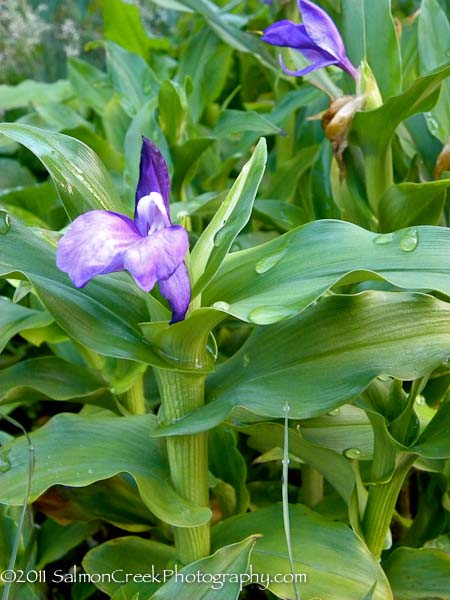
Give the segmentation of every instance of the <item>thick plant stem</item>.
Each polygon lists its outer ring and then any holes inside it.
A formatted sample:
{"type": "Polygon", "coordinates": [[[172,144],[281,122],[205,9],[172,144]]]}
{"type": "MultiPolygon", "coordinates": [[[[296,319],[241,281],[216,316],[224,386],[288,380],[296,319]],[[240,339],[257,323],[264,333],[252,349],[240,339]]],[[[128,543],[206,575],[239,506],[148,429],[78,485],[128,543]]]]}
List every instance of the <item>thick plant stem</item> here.
{"type": "MultiPolygon", "coordinates": [[[[184,499],[197,506],[209,506],[207,433],[200,433],[191,435],[171,436],[167,438],[167,450],[172,483],[175,489],[184,499]]],[[[204,375],[190,374],[159,369],[155,370],[162,401],[165,423],[173,423],[192,411],[202,406],[204,402],[204,375]]],[[[175,528],[174,533],[178,558],[184,565],[208,555],[210,548],[210,542],[209,523],[197,527],[185,528],[175,528]]]]}
{"type": "Polygon", "coordinates": [[[380,152],[378,148],[367,148],[365,151],[365,160],[366,182],[367,195],[370,206],[375,215],[378,215],[379,209],[379,205],[382,195],[394,184],[393,175],[392,152],[391,143],[389,142],[383,152],[380,152]]]}
{"type": "Polygon", "coordinates": [[[323,500],[324,488],[324,479],[321,473],[311,466],[307,464],[303,464],[301,469],[302,477],[303,498],[306,505],[312,508],[313,507],[323,500]]]}
{"type": "Polygon", "coordinates": [[[146,413],[144,389],[143,377],[139,377],[133,385],[128,391],[124,393],[119,395],[119,399],[122,405],[127,409],[129,413],[136,415],[141,415],[146,413]]]}
{"type": "Polygon", "coordinates": [[[394,512],[396,503],[401,489],[410,468],[416,459],[416,455],[407,454],[400,457],[395,471],[389,482],[382,484],[376,484],[370,488],[369,494],[363,520],[363,529],[367,546],[376,558],[380,557],[383,550],[386,538],[394,512]]]}

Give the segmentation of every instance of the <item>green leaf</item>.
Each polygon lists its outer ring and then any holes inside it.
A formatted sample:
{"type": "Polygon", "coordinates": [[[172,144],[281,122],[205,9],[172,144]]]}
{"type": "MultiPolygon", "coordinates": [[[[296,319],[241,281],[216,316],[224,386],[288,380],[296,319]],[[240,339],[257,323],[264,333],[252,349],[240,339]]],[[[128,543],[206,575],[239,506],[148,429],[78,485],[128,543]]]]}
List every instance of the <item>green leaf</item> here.
{"type": "MultiPolygon", "coordinates": [[[[149,433],[156,425],[156,419],[153,415],[122,417],[98,416],[84,417],[80,415],[61,413],[49,421],[46,425],[30,434],[35,453],[35,464],[30,499],[30,503],[52,486],[59,484],[70,486],[86,486],[100,479],[104,479],[120,473],[129,473],[135,480],[142,498],[151,512],[167,523],[181,527],[192,527],[208,521],[210,516],[209,509],[191,506],[175,492],[168,482],[170,478],[163,445],[149,437],[149,433]]],[[[28,467],[28,445],[22,436],[2,447],[2,455],[9,464],[9,469],[0,471],[0,502],[14,505],[21,504],[24,498],[28,467]]]]}
{"type": "Polygon", "coordinates": [[[261,136],[266,135],[282,134],[284,131],[275,125],[265,117],[254,111],[228,110],[224,110],[221,114],[218,122],[213,131],[213,135],[219,138],[227,137],[246,132],[254,132],[261,136]]]}
{"type": "Polygon", "coordinates": [[[64,557],[69,551],[76,547],[89,537],[93,535],[98,528],[98,523],[75,523],[67,525],[60,525],[51,519],[47,519],[38,529],[38,554],[36,568],[41,569],[46,565],[64,557]]]}
{"type": "Polygon", "coordinates": [[[1,196],[0,200],[3,201],[3,196],[4,194],[3,189],[13,188],[19,186],[29,186],[34,184],[36,180],[29,170],[16,160],[5,158],[0,158],[0,182],[1,196]]]}
{"type": "Polygon", "coordinates": [[[119,212],[123,211],[122,203],[115,190],[109,174],[94,152],[90,148],[80,141],[60,133],[50,132],[26,125],[14,123],[5,123],[0,125],[0,133],[24,145],[40,159],[49,172],[57,189],[67,214],[72,219],[85,212],[98,208],[119,212]]]}
{"type": "Polygon", "coordinates": [[[214,476],[220,479],[216,484],[214,491],[219,500],[224,515],[229,516],[238,513],[247,512],[249,505],[249,494],[246,486],[247,472],[246,462],[237,446],[237,437],[231,428],[223,425],[216,428],[210,432],[208,437],[209,451],[209,467],[214,476]],[[222,460],[226,454],[227,460],[222,460]]]}
{"type": "Polygon", "coordinates": [[[0,109],[4,111],[25,107],[27,107],[33,103],[40,103],[60,101],[64,101],[74,94],[71,84],[66,80],[62,80],[51,83],[47,83],[30,80],[26,80],[15,86],[5,85],[0,85],[0,109]]]}
{"type": "MultiPolygon", "coordinates": [[[[448,58],[448,40],[450,36],[450,25],[445,13],[437,0],[422,0],[418,23],[418,44],[421,72],[425,73],[447,62],[448,58]]],[[[436,105],[428,115],[428,123],[431,133],[437,137],[443,144],[447,143],[450,130],[450,84],[448,80],[443,82],[440,96],[436,105]]]]}
{"type": "Polygon", "coordinates": [[[174,82],[168,80],[163,81],[159,90],[159,120],[161,129],[170,145],[176,145],[181,139],[186,123],[188,108],[186,96],[184,89],[174,82]]]}
{"type": "Polygon", "coordinates": [[[105,577],[103,581],[96,584],[101,590],[111,596],[122,589],[123,595],[118,594],[118,598],[126,598],[131,600],[135,592],[139,591],[143,598],[149,598],[151,593],[159,586],[158,579],[164,582],[163,573],[168,563],[175,559],[175,549],[159,542],[131,536],[115,538],[90,550],[85,556],[82,563],[83,567],[87,573],[112,573],[116,571],[116,581],[110,581],[105,577]],[[148,580],[137,579],[126,584],[124,576],[128,573],[135,575],[150,574],[154,573],[156,580],[153,582],[148,580]]]}
{"type": "Polygon", "coordinates": [[[53,318],[45,311],[36,310],[19,305],[12,302],[8,299],[0,296],[0,352],[2,351],[10,339],[20,331],[48,325],[53,322],[53,318]]]}
{"type": "Polygon", "coordinates": [[[346,0],[342,0],[343,22],[343,32],[348,56],[357,68],[364,57],[369,64],[376,78],[380,90],[384,99],[400,93],[402,88],[402,68],[399,41],[391,11],[391,0],[346,0]],[[383,40],[383,51],[380,51],[380,40],[383,40]]]}
{"type": "Polygon", "coordinates": [[[177,76],[177,80],[181,82],[185,81],[186,77],[190,77],[193,84],[193,90],[189,97],[189,113],[194,122],[198,121],[206,107],[218,97],[224,88],[231,65],[232,48],[220,41],[214,32],[206,28],[202,29],[190,37],[186,45],[182,50],[177,76]]]}
{"type": "Polygon", "coordinates": [[[428,600],[433,599],[450,600],[450,556],[443,551],[430,549],[398,548],[388,557],[383,566],[391,584],[396,600],[428,600]]]}
{"type": "Polygon", "coordinates": [[[242,407],[261,417],[282,418],[286,401],[290,406],[289,418],[304,419],[327,413],[359,395],[376,376],[387,374],[401,379],[412,380],[424,376],[447,360],[450,349],[450,306],[427,295],[403,293],[367,292],[353,296],[333,296],[323,299],[315,306],[293,318],[271,326],[256,329],[238,352],[207,379],[209,403],[175,424],[158,429],[159,435],[190,433],[210,428],[221,422],[237,407],[242,407]],[[302,394],[297,393],[300,381],[302,394]]]}
{"type": "Polygon", "coordinates": [[[450,438],[449,434],[450,412],[450,402],[446,401],[439,409],[429,424],[411,449],[411,451],[416,452],[421,456],[434,459],[445,458],[450,458],[450,438]]]}
{"type": "Polygon", "coordinates": [[[193,250],[191,260],[191,269],[194,286],[193,293],[193,298],[204,288],[216,273],[222,263],[234,240],[249,220],[254,200],[265,169],[267,157],[267,147],[263,137],[259,142],[249,162],[245,165],[226,198],[217,212],[202,234],[193,250]]]}
{"type": "Polygon", "coordinates": [[[290,316],[303,309],[351,272],[351,282],[378,278],[375,274],[396,286],[408,289],[438,290],[450,295],[450,269],[448,259],[450,248],[450,230],[437,227],[418,227],[383,236],[369,232],[353,224],[339,221],[325,220],[313,222],[283,235],[268,243],[228,255],[214,278],[202,293],[203,304],[210,305],[220,301],[222,310],[242,320],[264,324],[277,321],[290,316]],[[417,247],[411,251],[401,249],[416,235],[418,239],[417,247]]]}
{"type": "Polygon", "coordinates": [[[422,183],[402,183],[391,187],[381,196],[379,211],[379,227],[382,232],[394,231],[400,228],[415,225],[438,225],[440,221],[445,202],[447,190],[450,186],[450,179],[422,183]]]}
{"type": "MultiPolygon", "coordinates": [[[[362,598],[372,585],[376,583],[373,600],[392,600],[393,596],[383,572],[378,564],[361,541],[346,524],[334,522],[315,513],[304,506],[298,504],[289,506],[295,573],[304,577],[299,580],[298,586],[301,597],[316,598],[333,598],[333,600],[348,600],[352,598],[362,598]]],[[[228,519],[213,528],[213,549],[233,543],[245,537],[256,534],[262,534],[262,538],[257,541],[251,557],[252,572],[267,576],[264,583],[279,598],[294,598],[292,583],[274,583],[275,574],[284,574],[289,582],[291,570],[286,546],[281,503],[265,509],[228,519]]]]}
{"type": "Polygon", "coordinates": [[[149,99],[157,98],[159,90],[159,81],[156,75],[143,58],[139,55],[129,51],[112,42],[105,42],[104,46],[106,49],[108,74],[110,74],[114,90],[120,97],[123,107],[129,116],[133,117],[149,99]]]}
{"type": "Polygon", "coordinates": [[[138,6],[129,3],[122,0],[110,0],[102,3],[102,10],[104,26],[104,32],[105,38],[114,42],[128,51],[141,55],[144,59],[148,59],[149,43],[149,39],[142,25],[138,6]]]}
{"type": "MultiPolygon", "coordinates": [[[[303,436],[303,426],[299,430],[289,429],[288,446],[289,454],[298,458],[317,469],[337,491],[348,504],[350,503],[355,485],[354,473],[350,462],[343,456],[333,451],[307,441],[303,436]]],[[[273,423],[258,423],[239,429],[250,437],[248,441],[249,446],[265,453],[275,448],[284,449],[284,426],[273,423]]],[[[349,434],[347,441],[346,448],[355,444],[349,434]]]]}
{"type": "Polygon", "coordinates": [[[99,115],[103,115],[106,107],[113,93],[109,77],[105,73],[83,60],[73,57],[68,59],[68,76],[73,88],[75,91],[78,99],[92,109],[99,115]]]}
{"type": "MultiPolygon", "coordinates": [[[[202,137],[200,138],[194,138],[187,140],[184,144],[173,147],[172,151],[174,166],[174,173],[172,181],[172,187],[175,194],[180,195],[183,186],[187,185],[194,176],[200,160],[203,154],[215,141],[213,137],[202,137]]],[[[183,202],[182,205],[187,204],[183,202]]]]}
{"type": "Polygon", "coordinates": [[[248,581],[247,571],[251,554],[258,536],[252,535],[242,541],[219,548],[213,555],[193,562],[179,571],[187,581],[190,581],[189,575],[195,575],[200,571],[203,581],[187,586],[184,580],[174,578],[169,581],[156,592],[150,599],[155,600],[171,600],[177,597],[186,600],[212,600],[225,593],[227,600],[237,600],[242,589],[242,585],[239,577],[231,578],[225,578],[224,574],[242,575],[243,582],[248,581]]]}
{"type": "Polygon", "coordinates": [[[22,272],[33,285],[42,303],[61,328],[75,340],[101,354],[144,362],[167,368],[166,362],[144,341],[138,323],[148,321],[146,297],[125,274],[118,274],[97,278],[82,289],[75,288],[69,278],[56,267],[55,251],[39,233],[26,228],[11,218],[10,229],[6,235],[0,235],[0,277],[16,272],[22,272]],[[123,297],[127,298],[127,303],[123,302],[123,297]]]}
{"type": "Polygon", "coordinates": [[[203,16],[209,25],[222,40],[228,45],[238,51],[251,54],[260,61],[262,65],[278,73],[280,69],[278,65],[267,50],[263,43],[259,40],[257,36],[242,31],[231,25],[229,21],[219,7],[210,0],[177,0],[177,4],[184,6],[203,16]]]}
{"type": "Polygon", "coordinates": [[[42,397],[54,400],[74,400],[98,405],[114,409],[114,402],[112,396],[108,391],[106,382],[95,372],[83,367],[69,363],[56,357],[40,357],[21,361],[10,367],[0,370],[0,404],[5,404],[24,401],[29,402],[42,397]]]}

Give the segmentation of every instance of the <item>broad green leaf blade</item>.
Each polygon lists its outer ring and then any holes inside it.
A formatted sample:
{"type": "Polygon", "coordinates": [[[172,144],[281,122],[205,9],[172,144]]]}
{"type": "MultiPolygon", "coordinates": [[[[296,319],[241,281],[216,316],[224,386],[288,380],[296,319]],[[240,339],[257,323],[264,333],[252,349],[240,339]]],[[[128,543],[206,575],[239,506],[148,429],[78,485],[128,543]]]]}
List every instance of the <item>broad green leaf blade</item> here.
{"type": "Polygon", "coordinates": [[[105,38],[114,42],[127,50],[135,53],[141,55],[144,59],[148,59],[149,39],[141,23],[138,6],[129,3],[122,0],[109,0],[102,3],[102,12],[104,24],[104,32],[105,38]]]}
{"type": "Polygon", "coordinates": [[[238,438],[236,434],[230,427],[222,425],[210,432],[208,437],[209,451],[209,468],[213,475],[220,480],[214,488],[214,493],[218,500],[225,517],[234,514],[246,512],[249,507],[249,494],[246,486],[247,474],[247,466],[245,460],[238,447],[238,438]],[[222,460],[226,454],[227,460],[222,460]]]}
{"type": "Polygon", "coordinates": [[[211,279],[215,275],[236,237],[249,220],[254,200],[265,169],[267,157],[267,149],[265,139],[261,138],[249,162],[245,165],[226,198],[213,218],[202,234],[192,252],[191,261],[191,271],[194,284],[193,297],[197,295],[211,279]]]}
{"type": "MultiPolygon", "coordinates": [[[[85,417],[78,415],[62,413],[50,420],[46,425],[30,434],[36,457],[30,499],[31,503],[50,487],[59,484],[78,487],[88,485],[100,479],[104,479],[120,473],[129,473],[135,480],[143,500],[151,512],[167,523],[182,527],[194,526],[209,521],[210,509],[191,506],[176,493],[169,483],[169,474],[163,445],[149,437],[149,432],[156,426],[156,419],[153,415],[122,417],[97,416],[85,417]]],[[[2,457],[9,465],[9,469],[0,471],[0,503],[16,505],[23,503],[28,467],[28,447],[24,438],[19,438],[2,447],[2,457]]]]}
{"type": "Polygon", "coordinates": [[[213,131],[213,135],[220,138],[231,136],[237,133],[242,133],[250,131],[258,133],[260,135],[269,135],[282,134],[283,130],[278,127],[262,115],[254,111],[224,110],[221,115],[218,122],[213,131]]]}
{"type": "Polygon", "coordinates": [[[251,554],[258,536],[252,535],[242,541],[219,548],[213,555],[194,562],[185,567],[179,571],[179,577],[183,577],[190,581],[189,575],[194,575],[200,571],[204,580],[188,586],[183,579],[171,579],[152,596],[152,600],[173,600],[173,598],[181,598],[185,600],[215,600],[219,594],[230,600],[237,600],[242,589],[242,583],[238,575],[242,575],[242,581],[246,583],[249,579],[246,575],[251,554]],[[224,573],[237,575],[234,579],[224,577],[224,573]]]}
{"type": "Polygon", "coordinates": [[[39,528],[37,533],[38,537],[38,554],[36,568],[41,569],[46,565],[64,557],[68,552],[80,544],[95,533],[98,528],[98,523],[90,522],[78,522],[63,526],[57,523],[51,519],[47,519],[39,528]]]}
{"type": "Polygon", "coordinates": [[[98,373],[83,367],[69,363],[57,357],[39,357],[21,361],[7,368],[0,370],[0,405],[23,401],[29,402],[42,397],[54,400],[75,400],[107,407],[114,410],[114,403],[112,395],[108,391],[106,382],[102,379],[98,373]]]}
{"type": "Polygon", "coordinates": [[[450,74],[450,64],[447,63],[416,79],[413,84],[402,93],[389,99],[381,106],[375,110],[357,113],[353,121],[352,132],[358,135],[363,146],[370,149],[382,150],[384,155],[386,147],[400,123],[417,113],[431,110],[437,101],[441,84],[450,74]]]}
{"type": "Polygon", "coordinates": [[[0,85],[0,109],[3,111],[28,107],[31,103],[63,101],[73,95],[73,90],[71,84],[65,80],[60,80],[53,83],[47,83],[30,80],[26,80],[15,86],[5,85],[0,85]]]}
{"type": "MultiPolygon", "coordinates": [[[[450,25],[446,15],[437,0],[422,0],[418,23],[418,44],[421,72],[425,73],[447,62],[449,57],[448,52],[448,40],[450,36],[450,25]]],[[[436,105],[427,116],[429,129],[443,144],[447,143],[450,132],[450,84],[448,80],[443,82],[440,96],[436,105]]]]}
{"type": "Polygon", "coordinates": [[[278,73],[280,68],[267,50],[263,42],[260,41],[257,36],[242,31],[230,24],[219,7],[210,0],[177,0],[177,3],[188,8],[204,17],[209,25],[222,40],[228,45],[241,52],[250,53],[261,62],[263,66],[273,70],[278,73]]]}
{"type": "Polygon", "coordinates": [[[290,406],[289,418],[304,419],[324,414],[357,397],[375,377],[385,374],[401,379],[412,380],[426,375],[448,359],[450,352],[450,305],[430,296],[406,293],[367,292],[353,296],[333,296],[323,299],[315,306],[293,318],[271,326],[256,329],[240,350],[207,380],[210,403],[173,425],[158,429],[160,435],[190,433],[210,428],[221,422],[237,407],[242,407],[261,417],[282,418],[286,401],[290,406]]]}
{"type": "Polygon", "coordinates": [[[392,587],[396,600],[428,600],[433,599],[450,600],[450,557],[445,551],[425,548],[420,549],[410,548],[398,548],[388,558],[383,565],[392,587]]]}
{"type": "Polygon", "coordinates": [[[104,209],[123,213],[122,203],[115,190],[109,174],[97,156],[88,146],[76,139],[62,134],[43,130],[27,125],[15,123],[0,124],[0,133],[24,145],[36,155],[43,163],[51,175],[67,214],[72,219],[85,212],[96,209],[104,209]]]}
{"type": "Polygon", "coordinates": [[[12,337],[23,330],[46,326],[53,322],[53,318],[45,311],[35,310],[12,302],[7,298],[0,296],[0,353],[12,337]]]}
{"type": "Polygon", "coordinates": [[[353,281],[377,278],[374,273],[396,286],[408,289],[437,290],[450,295],[450,267],[448,259],[450,248],[450,232],[447,228],[431,227],[418,227],[383,236],[373,233],[347,222],[326,220],[313,222],[283,235],[268,243],[228,255],[214,279],[205,289],[202,296],[203,304],[211,305],[220,301],[222,310],[243,320],[263,324],[274,322],[293,315],[303,309],[351,272],[353,281]],[[414,250],[404,251],[403,247],[410,248],[409,242],[416,234],[418,242],[414,250]]]}
{"type": "MultiPolygon", "coordinates": [[[[392,594],[385,576],[377,561],[371,555],[359,538],[345,524],[334,522],[315,513],[304,506],[298,504],[289,506],[293,548],[294,568],[299,580],[298,586],[301,598],[331,598],[335,600],[345,600],[363,598],[372,585],[376,583],[373,600],[392,600],[392,594]]],[[[272,582],[266,580],[265,584],[279,598],[289,599],[294,598],[292,583],[274,583],[275,574],[290,574],[291,570],[288,557],[285,538],[281,505],[272,505],[271,507],[226,520],[213,528],[213,548],[218,548],[254,534],[262,534],[262,538],[257,541],[251,557],[252,571],[270,577],[272,582]]]]}
{"type": "Polygon", "coordinates": [[[157,97],[159,90],[159,81],[156,75],[144,59],[140,55],[129,51],[113,42],[105,42],[104,46],[106,50],[108,71],[111,77],[113,88],[120,98],[124,109],[130,117],[135,116],[146,102],[157,97]]]}
{"type": "Polygon", "coordinates": [[[439,409],[431,421],[417,441],[411,450],[423,457],[437,459],[450,457],[450,437],[449,433],[450,415],[450,402],[446,401],[439,409]]]}
{"type": "Polygon", "coordinates": [[[400,228],[415,225],[438,225],[443,211],[447,190],[450,186],[450,179],[422,183],[400,183],[389,188],[381,198],[379,210],[379,227],[382,232],[394,231],[400,228]]]}
{"type": "Polygon", "coordinates": [[[118,595],[119,598],[131,599],[134,593],[139,592],[141,598],[148,598],[164,581],[164,571],[169,563],[175,559],[175,549],[159,542],[132,536],[127,536],[113,539],[90,550],[85,556],[82,563],[84,570],[88,573],[112,573],[116,571],[117,577],[109,582],[107,578],[97,584],[102,591],[111,596],[122,590],[124,595],[118,595]],[[126,572],[134,575],[153,574],[155,578],[153,582],[149,576],[146,581],[139,580],[126,582],[125,577],[126,572]]]}
{"type": "MultiPolygon", "coordinates": [[[[295,456],[318,470],[336,490],[349,505],[351,500],[355,484],[354,474],[350,463],[344,456],[333,451],[307,441],[302,435],[303,427],[298,430],[289,429],[288,448],[289,454],[295,456]]],[[[263,453],[267,452],[274,448],[284,448],[284,426],[273,423],[259,423],[239,429],[250,437],[248,441],[249,446],[263,453]]],[[[349,434],[347,441],[347,447],[355,445],[349,434]]]]}
{"type": "Polygon", "coordinates": [[[112,96],[113,92],[110,80],[107,74],[85,61],[71,56],[68,61],[68,75],[72,86],[76,93],[78,99],[91,108],[100,115],[104,114],[106,107],[112,96]]]}
{"type": "Polygon", "coordinates": [[[384,99],[400,93],[402,88],[402,68],[399,42],[391,10],[391,0],[343,0],[342,4],[343,20],[343,32],[348,54],[350,58],[357,67],[365,57],[376,78],[380,90],[384,99]],[[383,51],[380,51],[380,40],[383,40],[383,51]]]}
{"type": "Polygon", "coordinates": [[[39,233],[27,228],[12,219],[9,231],[0,237],[0,277],[17,272],[23,273],[35,288],[42,303],[58,324],[73,339],[101,354],[158,365],[164,367],[166,363],[143,338],[138,323],[148,321],[146,297],[125,274],[98,277],[82,289],[76,289],[66,274],[62,273],[56,266],[55,251],[39,233]]]}

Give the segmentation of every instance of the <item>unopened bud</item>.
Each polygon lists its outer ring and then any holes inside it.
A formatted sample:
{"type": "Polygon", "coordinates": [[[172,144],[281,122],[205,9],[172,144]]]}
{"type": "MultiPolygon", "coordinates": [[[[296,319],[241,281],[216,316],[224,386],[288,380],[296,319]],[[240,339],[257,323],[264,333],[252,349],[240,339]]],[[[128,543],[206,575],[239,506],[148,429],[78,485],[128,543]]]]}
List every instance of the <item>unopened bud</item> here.
{"type": "Polygon", "coordinates": [[[450,139],[444,146],[441,151],[437,159],[435,167],[433,173],[434,179],[440,179],[443,172],[450,170],[450,139]]]}

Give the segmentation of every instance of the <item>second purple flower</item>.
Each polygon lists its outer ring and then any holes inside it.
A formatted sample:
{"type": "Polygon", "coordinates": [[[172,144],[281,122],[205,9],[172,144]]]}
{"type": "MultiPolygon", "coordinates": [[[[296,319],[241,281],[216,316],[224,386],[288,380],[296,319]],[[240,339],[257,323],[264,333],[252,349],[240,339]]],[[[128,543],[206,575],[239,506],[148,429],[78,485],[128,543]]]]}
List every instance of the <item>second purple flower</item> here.
{"type": "Polygon", "coordinates": [[[322,9],[309,0],[298,0],[298,5],[302,16],[303,24],[297,24],[288,20],[281,20],[268,27],[264,32],[262,40],[267,43],[275,46],[288,47],[297,50],[311,62],[309,66],[296,71],[289,70],[284,64],[280,55],[280,65],[287,74],[301,76],[320,68],[335,65],[347,72],[354,78],[358,78],[358,72],[346,55],[344,43],[338,30],[329,15],[322,9]]]}

